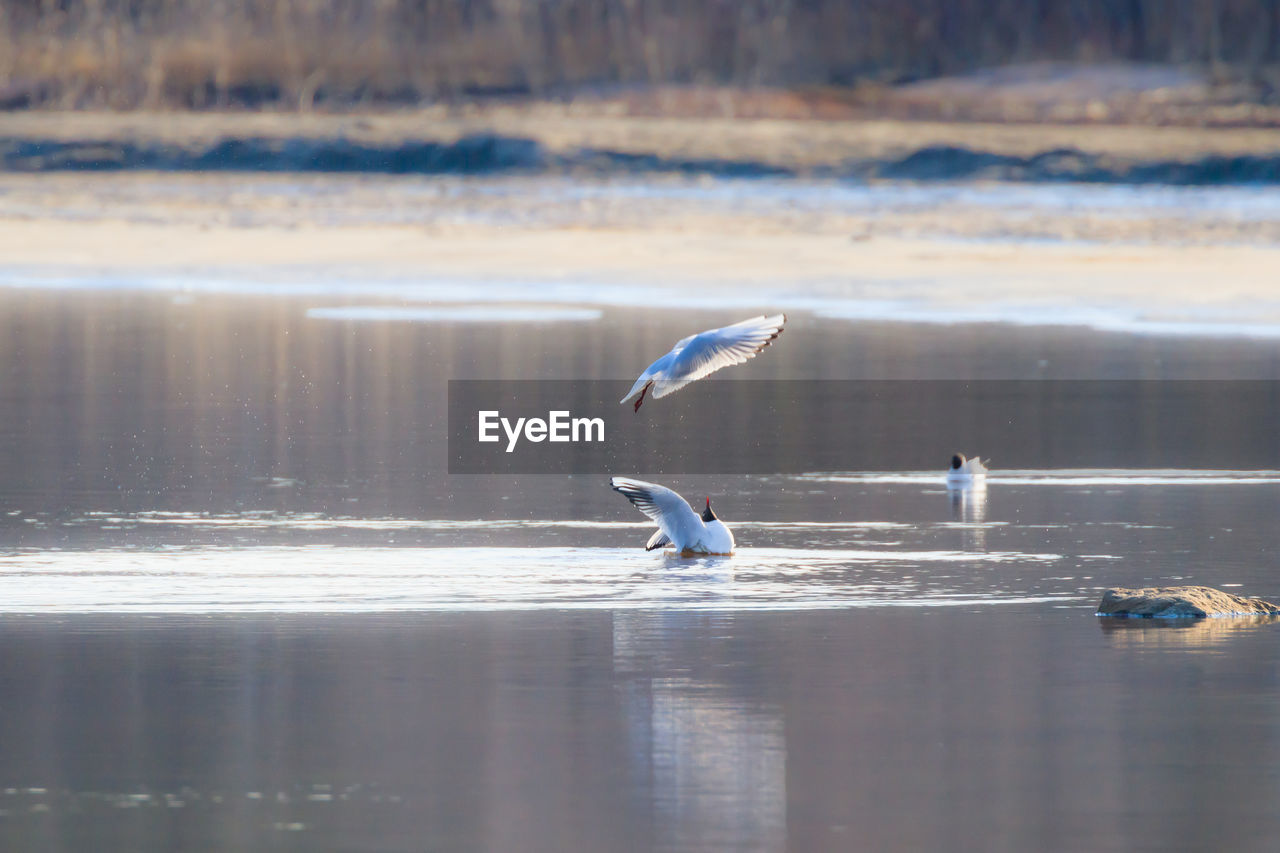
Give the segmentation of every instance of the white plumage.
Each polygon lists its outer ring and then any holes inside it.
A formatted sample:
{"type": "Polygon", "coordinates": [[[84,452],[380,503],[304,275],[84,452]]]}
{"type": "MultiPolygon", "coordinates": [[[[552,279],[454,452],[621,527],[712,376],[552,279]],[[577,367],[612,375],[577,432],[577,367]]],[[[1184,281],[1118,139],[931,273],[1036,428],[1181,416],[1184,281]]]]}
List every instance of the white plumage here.
{"type": "Polygon", "coordinates": [[[648,392],[656,399],[667,395],[722,368],[747,361],[772,342],[781,334],[786,318],[785,313],[768,316],[761,315],[729,326],[705,331],[682,339],[666,354],[652,363],[639,377],[629,392],[620,402],[624,404],[634,399],[634,408],[637,412],[648,392]]]}
{"type": "Polygon", "coordinates": [[[971,485],[985,481],[987,470],[980,457],[975,457],[968,459],[962,454],[957,454],[952,457],[951,466],[947,473],[946,478],[948,486],[962,486],[971,485]]]}
{"type": "Polygon", "coordinates": [[[681,554],[713,554],[726,555],[732,553],[735,543],[731,531],[713,514],[708,497],[705,511],[700,515],[676,492],[661,485],[620,477],[611,478],[611,487],[623,495],[644,514],[655,522],[659,528],[647,542],[646,551],[672,544],[681,554]]]}

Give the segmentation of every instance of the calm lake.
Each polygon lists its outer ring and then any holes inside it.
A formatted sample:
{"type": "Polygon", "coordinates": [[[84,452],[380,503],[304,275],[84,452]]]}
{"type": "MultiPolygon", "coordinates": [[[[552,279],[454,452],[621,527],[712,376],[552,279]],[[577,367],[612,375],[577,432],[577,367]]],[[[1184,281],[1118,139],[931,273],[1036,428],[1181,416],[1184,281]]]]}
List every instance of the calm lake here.
{"type": "MultiPolygon", "coordinates": [[[[1156,455],[1138,430],[1106,468],[1068,464],[1049,436],[1111,427],[1090,410],[1070,410],[1018,447],[923,447],[918,466],[661,478],[693,501],[709,495],[740,543],[734,557],[681,560],[642,551],[652,527],[599,475],[448,476],[448,379],[618,379],[618,398],[642,368],[685,334],[789,305],[680,312],[602,304],[488,303],[404,315],[393,296],[370,300],[342,288],[254,296],[213,287],[133,289],[127,279],[106,286],[0,287],[0,841],[6,850],[997,850],[1270,849],[1280,827],[1280,623],[1231,619],[1164,623],[1093,616],[1103,587],[1194,583],[1280,600],[1280,473],[1273,438],[1248,428],[1276,407],[1222,412],[1208,439],[1259,463],[1211,470],[1185,464],[1207,440],[1195,431],[1156,455]],[[954,450],[995,457],[986,489],[948,492],[941,473],[954,450]]],[[[795,310],[779,343],[738,372],[758,380],[1280,380],[1280,345],[1269,339],[1141,336],[1053,326],[904,324],[842,320],[795,310]]],[[[889,459],[955,412],[953,400],[928,398],[896,427],[862,431],[859,419],[833,410],[851,444],[889,459]]],[[[650,419],[687,411],[692,430],[751,429],[697,409],[697,385],[641,410],[650,419]]],[[[782,451],[805,453],[808,431],[780,437],[782,451]]]]}

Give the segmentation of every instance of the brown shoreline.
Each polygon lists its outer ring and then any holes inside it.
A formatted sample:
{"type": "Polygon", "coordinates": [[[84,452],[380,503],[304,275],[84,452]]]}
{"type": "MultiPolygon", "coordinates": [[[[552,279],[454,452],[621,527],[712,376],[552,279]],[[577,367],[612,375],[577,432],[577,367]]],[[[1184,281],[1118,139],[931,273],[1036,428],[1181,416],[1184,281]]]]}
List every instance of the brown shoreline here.
{"type": "MultiPolygon", "coordinates": [[[[270,275],[283,270],[470,281],[596,281],[638,286],[694,283],[714,290],[793,288],[812,295],[936,305],[1024,304],[1048,317],[1057,307],[1114,303],[1154,321],[1280,324],[1274,272],[1280,268],[1280,218],[1264,213],[1254,218],[1158,207],[1123,216],[1069,205],[1033,209],[976,203],[944,195],[924,205],[877,200],[868,205],[743,205],[730,194],[615,194],[599,176],[599,193],[556,195],[556,177],[462,179],[455,177],[144,172],[0,174],[0,252],[7,266],[44,274],[209,273],[270,275]]],[[[280,138],[351,138],[383,143],[416,138],[450,139],[481,130],[531,137],[553,152],[589,145],[671,157],[712,155],[805,167],[903,151],[942,141],[1019,155],[1065,144],[1112,157],[1170,157],[1280,152],[1280,131],[1100,126],[1022,126],[896,122],[834,122],[729,119],[653,119],[576,114],[569,104],[452,115],[441,109],[358,115],[235,113],[27,113],[9,116],[5,129],[11,138],[111,138],[195,144],[232,135],[280,138]]],[[[644,177],[645,181],[697,182],[688,175],[644,177]]],[[[824,184],[814,183],[814,198],[821,201],[824,184]]]]}

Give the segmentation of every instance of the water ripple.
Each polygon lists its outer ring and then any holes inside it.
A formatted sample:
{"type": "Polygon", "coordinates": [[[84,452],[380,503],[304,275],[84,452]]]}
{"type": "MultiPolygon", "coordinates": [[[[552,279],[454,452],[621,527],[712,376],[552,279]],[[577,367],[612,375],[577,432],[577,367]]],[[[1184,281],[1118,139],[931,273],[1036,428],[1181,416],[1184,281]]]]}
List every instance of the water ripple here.
{"type": "Polygon", "coordinates": [[[552,609],[814,609],[880,605],[919,606],[971,605],[1076,599],[1082,594],[1072,586],[1035,579],[1061,555],[943,550],[745,548],[734,556],[691,559],[646,553],[633,548],[391,547],[206,547],[183,550],[37,551],[0,556],[0,613],[128,612],[193,613],[552,609]],[[1002,586],[985,567],[997,564],[1026,566],[1027,583],[1002,586]]]}
{"type": "MultiPolygon", "coordinates": [[[[1224,485],[1280,483],[1280,471],[1270,470],[1156,469],[1003,469],[990,471],[986,479],[988,484],[1067,486],[1098,485],[1224,485]]],[[[916,471],[912,472],[814,472],[796,475],[792,479],[822,483],[876,483],[946,485],[945,471],[916,471]]]]}

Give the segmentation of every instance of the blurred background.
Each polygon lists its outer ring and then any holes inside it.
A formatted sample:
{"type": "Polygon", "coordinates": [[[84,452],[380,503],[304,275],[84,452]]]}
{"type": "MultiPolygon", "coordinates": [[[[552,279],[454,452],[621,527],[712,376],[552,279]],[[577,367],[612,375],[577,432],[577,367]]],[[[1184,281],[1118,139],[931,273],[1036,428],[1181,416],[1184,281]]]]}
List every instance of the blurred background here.
{"type": "MultiPolygon", "coordinates": [[[[446,382],[455,378],[627,380],[683,335],[761,312],[791,314],[785,344],[733,376],[794,379],[1275,379],[1279,362],[1280,166],[1280,0],[1012,2],[1008,0],[699,0],[371,0],[0,0],[0,391],[9,489],[38,495],[42,511],[119,502],[131,510],[253,507],[331,511],[357,502],[395,516],[461,508],[483,517],[497,486],[442,480],[446,382]]],[[[593,484],[569,484],[534,504],[570,516],[591,505],[593,484]]],[[[884,434],[871,458],[931,458],[932,448],[890,446],[906,433],[884,434]]]]}
{"type": "MultiPolygon", "coordinates": [[[[1033,88],[1000,107],[1019,120],[1050,100],[1087,99],[1092,105],[1087,117],[1170,121],[1191,105],[1212,109],[1206,117],[1221,121],[1273,120],[1280,97],[1280,4],[1271,0],[1062,0],[1058,3],[991,0],[770,0],[675,2],[668,0],[220,0],[6,0],[0,4],[0,106],[17,107],[193,108],[264,107],[289,110],[371,108],[496,98],[606,97],[670,86],[785,91],[790,95],[715,102],[714,110],[735,114],[825,114],[867,109],[942,114],[989,113],[993,105],[974,103],[975,87],[1002,89],[1020,82],[1033,88]],[[1109,70],[1102,76],[1059,65],[975,78],[955,93],[912,84],[1014,63],[1070,63],[1109,70]],[[1142,63],[1148,67],[1124,70],[1120,63],[1142,63]],[[1127,90],[1133,102],[1111,102],[1127,90]]],[[[641,99],[634,109],[687,112],[696,108],[687,99],[641,99]]]]}

